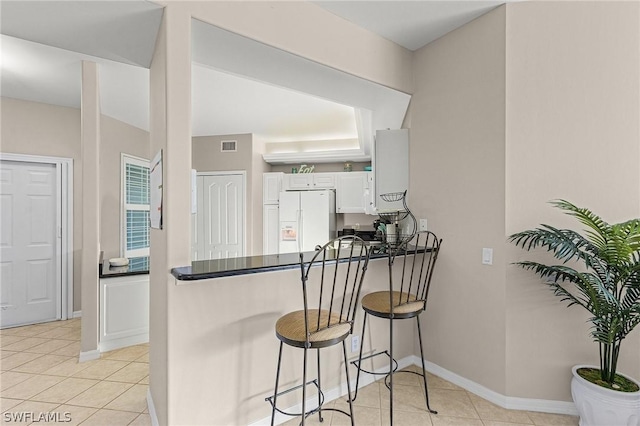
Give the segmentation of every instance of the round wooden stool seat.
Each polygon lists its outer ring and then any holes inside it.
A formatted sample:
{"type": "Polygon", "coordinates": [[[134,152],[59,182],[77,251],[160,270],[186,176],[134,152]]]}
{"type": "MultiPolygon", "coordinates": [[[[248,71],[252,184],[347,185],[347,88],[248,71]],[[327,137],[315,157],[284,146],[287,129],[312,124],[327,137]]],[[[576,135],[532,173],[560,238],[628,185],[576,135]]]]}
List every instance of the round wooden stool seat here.
{"type": "MultiPolygon", "coordinates": [[[[424,310],[425,304],[423,300],[418,300],[414,295],[410,295],[405,292],[392,291],[392,296],[394,317],[403,318],[407,318],[415,316],[424,310]]],[[[389,317],[391,313],[389,291],[381,291],[372,293],[363,297],[361,304],[364,310],[370,314],[379,317],[389,317]]]]}
{"type": "MultiPolygon", "coordinates": [[[[309,340],[312,348],[317,348],[330,346],[344,340],[349,334],[351,330],[351,324],[345,319],[341,319],[337,313],[331,313],[330,318],[328,310],[309,309],[308,312],[308,324],[310,333],[309,340]],[[320,315],[320,328],[318,328],[318,315],[320,315]]],[[[276,323],[276,334],[279,339],[290,346],[300,347],[304,347],[306,339],[305,330],[304,310],[299,310],[287,314],[278,319],[276,323]]]]}

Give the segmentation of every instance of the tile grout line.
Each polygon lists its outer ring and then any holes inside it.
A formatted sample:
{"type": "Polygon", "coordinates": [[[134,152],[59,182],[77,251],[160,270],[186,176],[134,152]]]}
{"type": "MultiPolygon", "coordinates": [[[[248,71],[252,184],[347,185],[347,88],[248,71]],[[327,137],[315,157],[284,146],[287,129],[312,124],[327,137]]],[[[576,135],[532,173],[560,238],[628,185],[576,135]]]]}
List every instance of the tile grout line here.
{"type": "MultiPolygon", "coordinates": [[[[12,408],[26,402],[40,403],[52,405],[56,409],[63,405],[67,405],[71,407],[78,407],[94,411],[80,423],[85,422],[101,410],[128,413],[134,416],[130,423],[136,420],[143,415],[146,408],[139,410],[120,410],[106,407],[112,402],[137,385],[148,387],[147,383],[139,383],[148,378],[148,373],[138,380],[126,379],[122,381],[108,380],[113,376],[134,363],[141,366],[149,363],[137,360],[148,353],[148,347],[138,355],[134,353],[134,359],[120,359],[105,357],[101,357],[100,360],[114,361],[123,364],[107,376],[98,378],[82,377],[75,376],[91,366],[87,364],[87,367],[69,374],[53,374],[45,372],[75,358],[68,355],[54,354],[53,352],[60,351],[78,342],[77,338],[70,339],[69,333],[78,332],[77,327],[70,326],[68,332],[60,334],[65,338],[56,337],[50,338],[44,336],[62,327],[52,327],[35,334],[27,330],[19,331],[15,334],[29,334],[20,336],[11,334],[19,340],[12,341],[11,345],[30,338],[36,338],[42,340],[22,350],[13,350],[14,353],[5,358],[9,358],[20,353],[27,353],[36,357],[20,363],[7,370],[1,370],[8,373],[24,374],[30,377],[5,389],[10,389],[34,377],[52,377],[60,381],[43,389],[39,389],[37,393],[25,399],[15,398],[5,398],[17,402],[12,408]],[[125,384],[129,386],[99,407],[91,407],[69,404],[73,399],[95,387],[101,382],[125,384]],[[49,402],[36,399],[37,396],[64,382],[69,379],[91,380],[96,382],[89,387],[62,402],[49,402]],[[62,361],[51,366],[42,372],[25,372],[16,370],[28,363],[49,355],[57,357],[61,357],[62,361]],[[44,353],[32,351],[37,347],[48,344],[53,341],[63,341],[67,343],[44,353]]],[[[2,337],[0,337],[0,349],[2,349],[2,337]]]]}

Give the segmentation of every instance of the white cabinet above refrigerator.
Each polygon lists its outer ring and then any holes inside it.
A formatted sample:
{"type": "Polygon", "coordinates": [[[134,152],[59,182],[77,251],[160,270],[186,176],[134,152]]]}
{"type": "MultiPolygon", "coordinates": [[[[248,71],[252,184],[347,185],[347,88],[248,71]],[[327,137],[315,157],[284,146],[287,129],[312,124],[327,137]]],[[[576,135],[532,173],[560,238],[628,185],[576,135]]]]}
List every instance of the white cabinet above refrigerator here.
{"type": "Polygon", "coordinates": [[[303,173],[285,174],[283,181],[283,190],[287,191],[302,190],[334,189],[335,189],[336,181],[335,174],[323,172],[324,173],[303,173]]]}

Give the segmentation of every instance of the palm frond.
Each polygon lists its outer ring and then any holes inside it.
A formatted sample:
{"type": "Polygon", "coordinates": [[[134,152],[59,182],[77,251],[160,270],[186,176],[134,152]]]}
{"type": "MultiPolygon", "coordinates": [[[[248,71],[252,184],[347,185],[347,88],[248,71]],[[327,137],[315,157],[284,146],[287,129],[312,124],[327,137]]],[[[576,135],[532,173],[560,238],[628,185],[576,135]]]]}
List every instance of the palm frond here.
{"type": "Polygon", "coordinates": [[[548,265],[531,261],[520,261],[517,265],[538,275],[568,306],[579,305],[591,313],[591,324],[590,333],[594,341],[599,343],[602,375],[603,380],[612,381],[615,376],[621,341],[640,323],[640,219],[633,219],[622,223],[610,224],[588,209],[578,207],[565,200],[555,200],[550,203],[574,217],[587,228],[584,232],[586,237],[575,231],[567,229],[560,229],[547,225],[510,235],[509,241],[528,251],[540,248],[546,249],[563,265],[548,265]],[[580,271],[568,266],[569,261],[577,262],[580,271]],[[574,287],[571,292],[567,287],[570,283],[574,287]]]}
{"type": "Polygon", "coordinates": [[[547,225],[543,224],[541,228],[529,230],[514,234],[509,237],[509,241],[522,248],[529,251],[535,248],[540,247],[545,248],[553,254],[555,258],[559,259],[565,263],[574,258],[584,261],[589,265],[591,257],[595,255],[598,251],[596,247],[588,240],[578,233],[571,230],[560,229],[547,225]]]}
{"type": "Polygon", "coordinates": [[[552,201],[549,203],[562,210],[567,214],[576,217],[580,223],[581,223],[591,229],[588,233],[592,242],[598,247],[604,246],[605,238],[609,231],[610,225],[597,215],[588,209],[578,207],[568,201],[560,199],[552,201]]]}

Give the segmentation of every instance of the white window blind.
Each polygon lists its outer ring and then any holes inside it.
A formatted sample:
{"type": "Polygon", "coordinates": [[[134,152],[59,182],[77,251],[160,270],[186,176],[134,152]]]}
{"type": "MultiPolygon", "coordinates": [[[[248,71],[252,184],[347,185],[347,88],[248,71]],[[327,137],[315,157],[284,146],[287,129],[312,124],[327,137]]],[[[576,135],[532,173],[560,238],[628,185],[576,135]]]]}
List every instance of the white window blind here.
{"type": "Polygon", "coordinates": [[[122,199],[123,215],[122,256],[129,258],[149,256],[149,202],[150,198],[149,185],[149,161],[124,154],[122,154],[122,199]]]}

